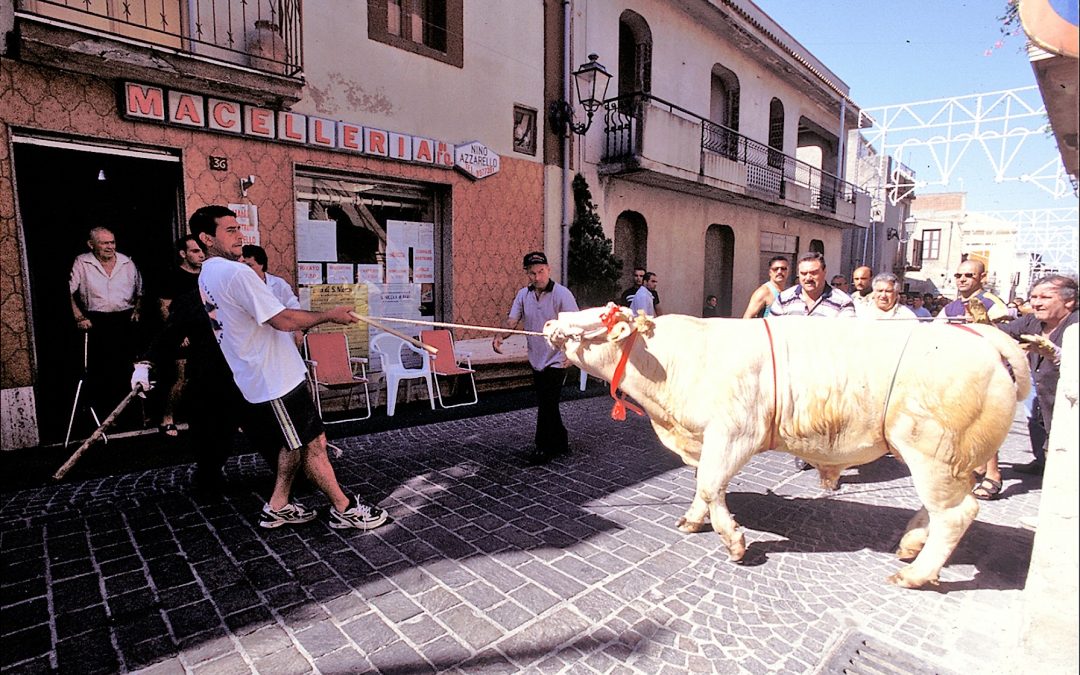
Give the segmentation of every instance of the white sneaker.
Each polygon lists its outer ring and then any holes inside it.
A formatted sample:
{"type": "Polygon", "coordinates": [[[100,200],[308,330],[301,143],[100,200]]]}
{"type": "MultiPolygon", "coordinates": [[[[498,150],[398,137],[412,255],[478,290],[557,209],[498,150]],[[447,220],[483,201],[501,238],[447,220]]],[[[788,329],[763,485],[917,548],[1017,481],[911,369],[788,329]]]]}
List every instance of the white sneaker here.
{"type": "Polygon", "coordinates": [[[350,496],[349,505],[344,512],[338,511],[335,507],[330,508],[329,524],[331,528],[340,529],[350,528],[368,530],[376,528],[386,522],[388,516],[384,509],[362,503],[354,496],[350,496]]]}
{"type": "Polygon", "coordinates": [[[263,507],[259,523],[259,527],[270,529],[279,527],[287,524],[292,525],[305,523],[314,519],[317,515],[315,511],[309,510],[298,504],[290,503],[275,511],[268,502],[263,507]]]}

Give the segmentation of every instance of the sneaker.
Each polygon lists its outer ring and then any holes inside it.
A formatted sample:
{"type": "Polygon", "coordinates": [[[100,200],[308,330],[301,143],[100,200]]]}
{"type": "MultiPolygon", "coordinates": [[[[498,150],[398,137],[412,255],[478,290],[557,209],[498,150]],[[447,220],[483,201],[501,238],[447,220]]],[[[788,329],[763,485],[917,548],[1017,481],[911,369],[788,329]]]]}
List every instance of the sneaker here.
{"type": "Polygon", "coordinates": [[[331,528],[340,529],[352,528],[363,530],[368,530],[376,528],[385,523],[388,517],[386,511],[375,506],[362,503],[353,495],[349,500],[349,505],[344,512],[338,511],[335,507],[330,508],[329,524],[331,528]]]}
{"type": "Polygon", "coordinates": [[[282,525],[293,525],[305,523],[314,519],[317,515],[315,511],[309,510],[298,504],[292,503],[287,504],[279,510],[273,510],[268,502],[263,508],[259,523],[260,527],[269,529],[276,528],[282,525]]]}

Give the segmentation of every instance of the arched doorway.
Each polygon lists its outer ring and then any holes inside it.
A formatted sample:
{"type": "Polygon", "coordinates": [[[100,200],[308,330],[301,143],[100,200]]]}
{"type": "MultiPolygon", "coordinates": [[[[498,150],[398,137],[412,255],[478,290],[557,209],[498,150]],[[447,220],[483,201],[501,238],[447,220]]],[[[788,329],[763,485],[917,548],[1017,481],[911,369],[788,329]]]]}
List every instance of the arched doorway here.
{"type": "Polygon", "coordinates": [[[730,317],[732,310],[732,280],[734,253],[734,236],[732,228],[726,225],[712,224],[706,231],[704,251],[704,281],[702,301],[709,295],[716,295],[718,299],[718,316],[730,317]]]}
{"type": "Polygon", "coordinates": [[[624,211],[617,218],[615,227],[614,246],[614,254],[623,261],[622,274],[619,284],[620,288],[628,288],[633,282],[633,271],[635,267],[647,268],[648,227],[645,218],[639,213],[632,211],[624,211]]]}

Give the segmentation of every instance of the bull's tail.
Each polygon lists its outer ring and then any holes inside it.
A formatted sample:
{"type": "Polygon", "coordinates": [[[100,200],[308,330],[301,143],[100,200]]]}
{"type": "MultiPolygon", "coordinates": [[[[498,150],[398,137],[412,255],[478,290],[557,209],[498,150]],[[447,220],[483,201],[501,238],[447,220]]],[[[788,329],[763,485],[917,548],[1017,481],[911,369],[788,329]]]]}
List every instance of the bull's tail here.
{"type": "Polygon", "coordinates": [[[1017,402],[1025,400],[1030,392],[1031,384],[1029,363],[1025,353],[1014,339],[995,327],[981,324],[968,324],[966,327],[976,331],[991,342],[1001,356],[1003,364],[1010,372],[1016,385],[1017,402]]]}

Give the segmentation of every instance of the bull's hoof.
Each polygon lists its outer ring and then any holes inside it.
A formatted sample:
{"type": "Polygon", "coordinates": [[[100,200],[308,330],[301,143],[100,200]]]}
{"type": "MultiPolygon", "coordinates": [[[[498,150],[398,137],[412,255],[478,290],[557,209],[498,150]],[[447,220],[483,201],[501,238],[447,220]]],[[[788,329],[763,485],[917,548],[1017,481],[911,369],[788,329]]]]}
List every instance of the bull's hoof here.
{"type": "Polygon", "coordinates": [[[679,518],[676,524],[676,529],[684,533],[698,533],[704,531],[709,528],[709,524],[705,522],[688,521],[685,516],[679,518]]]}
{"type": "Polygon", "coordinates": [[[911,573],[911,567],[910,565],[903,568],[896,573],[887,578],[888,583],[904,588],[915,589],[922,588],[924,585],[939,586],[939,581],[937,576],[927,579],[922,579],[912,578],[911,573]]]}
{"type": "Polygon", "coordinates": [[[917,549],[906,547],[902,545],[896,550],[895,554],[897,558],[905,562],[913,560],[921,551],[921,547],[917,549]]]}
{"type": "Polygon", "coordinates": [[[745,538],[742,532],[738,532],[733,542],[728,545],[730,562],[740,562],[744,557],[746,550],[745,538]]]}

